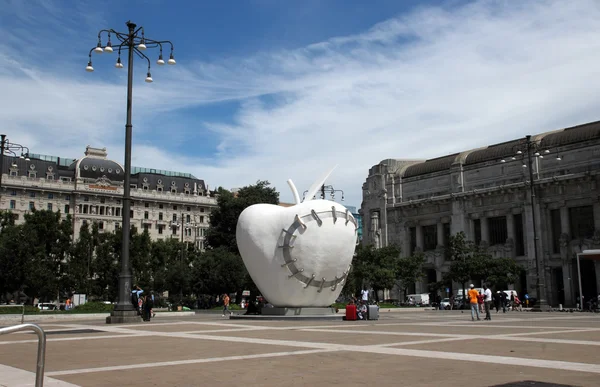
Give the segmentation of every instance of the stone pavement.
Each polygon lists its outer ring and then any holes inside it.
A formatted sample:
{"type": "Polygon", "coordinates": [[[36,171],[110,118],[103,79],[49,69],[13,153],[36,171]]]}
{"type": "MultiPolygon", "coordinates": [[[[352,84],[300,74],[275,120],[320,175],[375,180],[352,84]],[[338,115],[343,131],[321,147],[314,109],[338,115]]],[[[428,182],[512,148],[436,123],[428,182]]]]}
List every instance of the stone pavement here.
{"type": "MultiPolygon", "coordinates": [[[[135,325],[106,325],[101,321],[40,323],[47,333],[46,373],[45,386],[293,386],[316,385],[371,386],[550,386],[600,386],[600,315],[588,314],[511,312],[492,315],[493,320],[472,322],[469,314],[458,311],[425,311],[418,313],[388,313],[382,311],[380,321],[301,321],[297,322],[228,320],[218,315],[199,315],[182,318],[163,318],[135,325]]],[[[0,336],[0,386],[33,386],[37,339],[32,332],[0,336]]]]}

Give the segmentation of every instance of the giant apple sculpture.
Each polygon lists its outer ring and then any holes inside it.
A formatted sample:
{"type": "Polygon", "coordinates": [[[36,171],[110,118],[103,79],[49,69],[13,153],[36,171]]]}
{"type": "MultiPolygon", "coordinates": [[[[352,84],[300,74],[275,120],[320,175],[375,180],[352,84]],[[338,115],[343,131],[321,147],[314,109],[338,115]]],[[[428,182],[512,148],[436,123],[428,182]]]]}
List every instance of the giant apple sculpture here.
{"type": "MultiPolygon", "coordinates": [[[[300,202],[298,193],[292,181],[288,180],[296,202],[294,206],[286,207],[267,204],[256,204],[245,209],[239,217],[236,230],[237,244],[247,270],[264,297],[276,307],[325,307],[334,303],[341,291],[350,267],[356,244],[357,221],[343,205],[327,200],[307,200],[300,202]]],[[[309,191],[307,198],[312,198],[319,186],[318,181],[309,191]]]]}

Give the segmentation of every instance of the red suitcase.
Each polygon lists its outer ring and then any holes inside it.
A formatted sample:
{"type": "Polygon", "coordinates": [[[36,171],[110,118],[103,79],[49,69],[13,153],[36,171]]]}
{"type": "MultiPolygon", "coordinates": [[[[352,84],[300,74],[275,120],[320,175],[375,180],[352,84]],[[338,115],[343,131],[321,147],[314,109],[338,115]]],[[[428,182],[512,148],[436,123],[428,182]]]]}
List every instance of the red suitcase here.
{"type": "Polygon", "coordinates": [[[346,306],[346,313],[345,320],[350,321],[355,321],[357,317],[356,310],[356,305],[350,304],[346,306]]]}

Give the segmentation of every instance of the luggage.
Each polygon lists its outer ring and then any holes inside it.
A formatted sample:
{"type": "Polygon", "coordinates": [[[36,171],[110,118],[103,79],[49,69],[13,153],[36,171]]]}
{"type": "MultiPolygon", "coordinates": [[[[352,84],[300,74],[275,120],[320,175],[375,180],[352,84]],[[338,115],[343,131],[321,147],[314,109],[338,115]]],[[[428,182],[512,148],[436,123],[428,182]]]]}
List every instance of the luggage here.
{"type": "Polygon", "coordinates": [[[368,305],[367,319],[370,320],[378,320],[379,316],[379,307],[376,305],[368,305]]]}
{"type": "Polygon", "coordinates": [[[350,321],[355,321],[357,317],[356,309],[356,305],[350,304],[346,306],[346,313],[345,320],[350,321]]]}

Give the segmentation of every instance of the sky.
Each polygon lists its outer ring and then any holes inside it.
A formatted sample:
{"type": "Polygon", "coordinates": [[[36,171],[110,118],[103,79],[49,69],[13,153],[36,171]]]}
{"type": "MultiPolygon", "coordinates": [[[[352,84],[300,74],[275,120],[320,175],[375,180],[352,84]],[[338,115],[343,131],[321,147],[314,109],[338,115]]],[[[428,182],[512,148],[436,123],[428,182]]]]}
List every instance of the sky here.
{"type": "Polygon", "coordinates": [[[292,179],[301,194],[324,172],[337,165],[327,183],[345,192],[345,204],[360,207],[363,183],[370,167],[385,159],[429,159],[533,134],[599,120],[600,89],[600,2],[593,0],[488,1],[304,0],[144,1],[0,0],[0,130],[12,141],[29,147],[31,152],[71,158],[81,157],[87,145],[107,148],[109,158],[123,161],[126,111],[127,62],[124,69],[115,69],[116,53],[92,54],[93,74],[85,71],[90,49],[96,46],[99,29],[112,29],[125,33],[128,19],[144,28],[147,38],[173,41],[176,66],[156,66],[158,50],[148,50],[154,83],[144,83],[148,63],[136,57],[134,61],[132,165],[191,173],[211,187],[235,188],[267,180],[280,191],[283,202],[294,200],[285,180],[292,179]]]}

